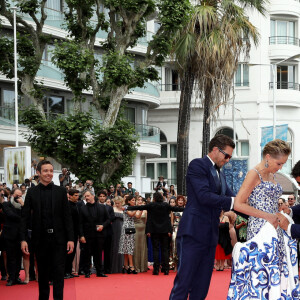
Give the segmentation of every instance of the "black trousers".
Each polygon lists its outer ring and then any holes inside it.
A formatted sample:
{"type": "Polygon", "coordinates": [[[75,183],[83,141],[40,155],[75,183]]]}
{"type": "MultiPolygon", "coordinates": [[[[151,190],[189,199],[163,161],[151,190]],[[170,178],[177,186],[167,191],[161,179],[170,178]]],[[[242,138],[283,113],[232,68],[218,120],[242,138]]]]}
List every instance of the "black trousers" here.
{"type": "Polygon", "coordinates": [[[63,300],[64,276],[65,263],[67,252],[67,244],[60,245],[55,242],[54,234],[49,234],[45,233],[41,240],[36,248],[36,255],[38,270],[39,297],[39,300],[48,300],[50,291],[49,282],[51,280],[53,280],[53,296],[54,300],[63,300]]]}
{"type": "Polygon", "coordinates": [[[72,272],[72,265],[74,258],[76,254],[76,252],[78,240],[77,239],[74,243],[74,251],[66,256],[65,270],[65,274],[71,274],[72,272]]]}
{"type": "Polygon", "coordinates": [[[151,238],[153,250],[154,270],[158,270],[160,265],[159,256],[159,248],[161,248],[161,254],[162,266],[166,272],[167,271],[169,270],[169,254],[168,256],[169,250],[169,238],[168,233],[151,233],[151,238]]]}
{"type": "Polygon", "coordinates": [[[104,250],[104,273],[111,273],[112,255],[112,235],[108,235],[105,237],[104,250]]]}
{"type": "Polygon", "coordinates": [[[84,245],[84,249],[82,258],[83,260],[83,270],[85,274],[89,274],[90,270],[91,255],[93,258],[94,265],[96,269],[97,274],[101,273],[102,271],[102,253],[104,246],[105,237],[89,237],[91,238],[86,238],[86,243],[82,245],[84,245]]]}
{"type": "Polygon", "coordinates": [[[17,240],[9,240],[5,239],[5,247],[7,258],[7,272],[9,276],[9,280],[16,281],[19,276],[20,269],[21,267],[21,263],[22,253],[20,249],[20,242],[17,240]]]}

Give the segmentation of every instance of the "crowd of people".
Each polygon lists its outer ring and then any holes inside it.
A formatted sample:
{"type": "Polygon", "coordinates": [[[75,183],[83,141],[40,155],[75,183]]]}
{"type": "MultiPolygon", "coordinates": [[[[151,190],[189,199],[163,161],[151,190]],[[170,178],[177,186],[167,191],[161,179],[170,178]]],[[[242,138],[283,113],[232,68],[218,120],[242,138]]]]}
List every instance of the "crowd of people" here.
{"type": "MultiPolygon", "coordinates": [[[[49,284],[53,283],[53,294],[55,299],[63,299],[64,280],[82,275],[89,279],[94,272],[97,277],[106,277],[112,273],[135,274],[149,271],[149,262],[153,262],[153,275],[169,275],[170,270],[177,271],[170,299],[206,299],[213,267],[219,272],[233,265],[231,281],[228,294],[231,299],[240,299],[240,295],[247,296],[248,289],[239,290],[241,285],[250,285],[263,298],[267,289],[278,295],[282,292],[288,296],[299,291],[298,281],[272,282],[268,285],[255,285],[256,280],[264,280],[263,276],[252,274],[249,282],[243,280],[250,268],[260,269],[266,263],[263,269],[269,277],[275,272],[281,279],[281,274],[288,278],[298,278],[298,266],[295,252],[297,247],[295,238],[300,238],[300,205],[296,205],[296,195],[289,195],[287,201],[281,197],[282,189],[275,179],[275,173],[282,168],[291,150],[286,142],[279,140],[270,141],[264,148],[262,161],[249,172],[236,197],[226,185],[225,177],[220,168],[230,160],[235,145],[230,138],[219,134],[210,141],[208,156],[191,161],[187,174],[187,197],[177,194],[173,185],[169,186],[161,175],[152,196],[145,200],[129,181],[126,188],[119,184],[95,192],[92,179],[73,185],[69,171],[64,168],[59,176],[60,187],[53,184],[53,165],[48,161],[40,161],[36,167],[37,174],[20,185],[15,183],[10,190],[5,184],[0,184],[0,220],[1,224],[0,241],[0,262],[1,280],[7,280],[6,285],[25,284],[32,280],[39,280],[39,300],[49,299],[49,284]],[[19,279],[22,260],[25,273],[25,281],[19,279]],[[269,258],[261,262],[261,251],[267,251],[269,258]]],[[[300,184],[300,160],[292,169],[292,175],[300,184]]]]}
{"type": "MultiPolygon", "coordinates": [[[[88,278],[94,273],[99,277],[106,277],[113,273],[136,274],[149,271],[149,266],[153,263],[153,275],[158,275],[160,271],[167,275],[170,269],[176,271],[178,260],[176,248],[176,235],[180,219],[186,203],[186,198],[181,195],[177,195],[173,185],[168,188],[166,184],[156,188],[155,194],[145,200],[129,181],[126,188],[119,184],[115,186],[111,185],[106,189],[95,192],[92,180],[88,180],[84,183],[73,184],[68,170],[64,167],[59,177],[60,186],[66,191],[68,200],[68,209],[70,213],[73,233],[74,250],[65,256],[64,279],[82,276],[88,278]]],[[[39,181],[39,177],[35,175],[21,184],[14,183],[11,189],[4,184],[0,184],[0,220],[1,224],[0,239],[0,262],[1,280],[7,280],[6,285],[25,284],[33,280],[38,280],[40,273],[37,266],[35,248],[32,239],[32,232],[33,218],[27,221],[26,237],[22,238],[22,215],[25,204],[32,187],[37,186],[45,187],[39,181]],[[27,242],[29,255],[21,251],[20,243],[23,239],[27,242]],[[21,282],[20,275],[21,265],[25,270],[25,279],[21,282]]],[[[47,220],[46,231],[51,234],[51,229],[55,227],[45,212],[45,216],[47,220]]],[[[49,282],[53,282],[50,269],[49,282]]],[[[44,194],[47,199],[47,191],[42,190],[44,194]]]]}

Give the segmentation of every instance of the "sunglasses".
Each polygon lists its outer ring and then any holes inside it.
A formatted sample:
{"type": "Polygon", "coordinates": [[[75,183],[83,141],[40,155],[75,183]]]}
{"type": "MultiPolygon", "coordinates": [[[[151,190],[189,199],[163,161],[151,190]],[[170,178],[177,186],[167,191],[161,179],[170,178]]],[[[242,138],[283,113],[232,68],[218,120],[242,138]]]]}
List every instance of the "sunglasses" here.
{"type": "Polygon", "coordinates": [[[294,198],[288,198],[288,200],[294,200],[294,198]]]}
{"type": "Polygon", "coordinates": [[[284,204],[282,203],[278,203],[278,206],[282,206],[284,204]]]}
{"type": "Polygon", "coordinates": [[[224,153],[225,159],[231,159],[232,157],[232,156],[224,151],[218,147],[218,149],[223,155],[224,153]]]}

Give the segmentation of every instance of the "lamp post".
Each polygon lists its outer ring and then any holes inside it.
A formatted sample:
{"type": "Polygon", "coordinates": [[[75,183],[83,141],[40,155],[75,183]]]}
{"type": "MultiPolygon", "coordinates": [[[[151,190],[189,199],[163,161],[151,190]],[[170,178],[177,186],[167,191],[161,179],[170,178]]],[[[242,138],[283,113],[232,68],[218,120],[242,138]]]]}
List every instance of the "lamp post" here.
{"type": "Polygon", "coordinates": [[[275,63],[265,64],[260,64],[252,63],[248,65],[251,66],[271,66],[272,72],[273,91],[272,95],[273,103],[273,139],[277,138],[276,137],[276,96],[275,98],[276,93],[275,89],[277,89],[276,82],[276,67],[283,62],[297,58],[299,58],[300,57],[300,53],[298,54],[297,54],[282,60],[275,63]]]}
{"type": "Polygon", "coordinates": [[[273,80],[273,117],[273,139],[276,139],[276,102],[275,93],[275,89],[277,89],[276,80],[276,68],[280,63],[300,57],[300,52],[299,54],[292,56],[275,63],[271,63],[273,80]]]}
{"type": "Polygon", "coordinates": [[[16,12],[17,8],[16,7],[12,7],[13,13],[13,24],[14,48],[14,77],[15,97],[15,146],[17,147],[19,146],[19,142],[18,115],[18,86],[17,67],[17,50],[16,25],[16,12]]]}

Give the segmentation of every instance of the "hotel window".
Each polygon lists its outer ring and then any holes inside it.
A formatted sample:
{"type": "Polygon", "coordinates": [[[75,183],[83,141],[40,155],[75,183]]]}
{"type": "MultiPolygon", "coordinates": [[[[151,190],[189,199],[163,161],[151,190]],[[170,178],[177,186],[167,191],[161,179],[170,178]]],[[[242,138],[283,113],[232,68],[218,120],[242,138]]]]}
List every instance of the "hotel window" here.
{"type": "Polygon", "coordinates": [[[235,85],[236,87],[240,87],[249,86],[249,68],[248,64],[239,63],[238,66],[237,70],[235,74],[235,85]]]}
{"type": "Polygon", "coordinates": [[[271,20],[271,29],[270,44],[287,44],[298,45],[298,40],[295,35],[296,22],[292,21],[284,20],[271,20]]]}

